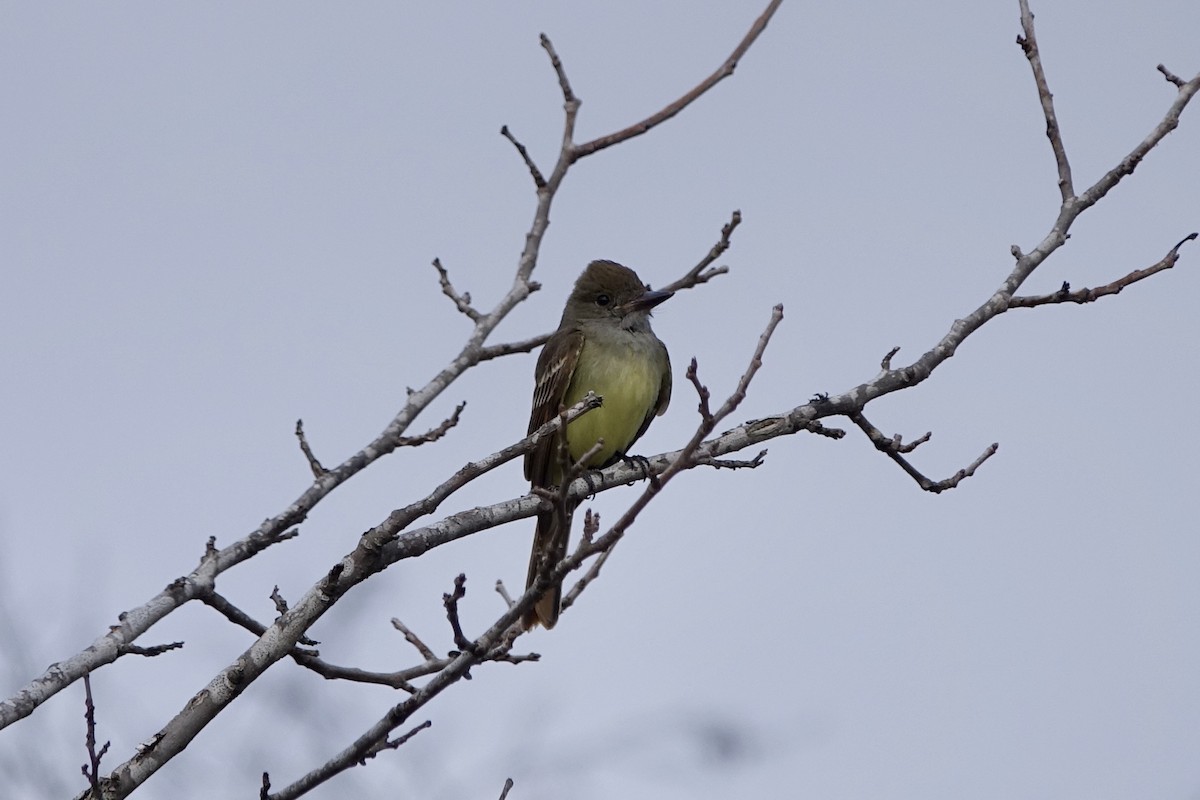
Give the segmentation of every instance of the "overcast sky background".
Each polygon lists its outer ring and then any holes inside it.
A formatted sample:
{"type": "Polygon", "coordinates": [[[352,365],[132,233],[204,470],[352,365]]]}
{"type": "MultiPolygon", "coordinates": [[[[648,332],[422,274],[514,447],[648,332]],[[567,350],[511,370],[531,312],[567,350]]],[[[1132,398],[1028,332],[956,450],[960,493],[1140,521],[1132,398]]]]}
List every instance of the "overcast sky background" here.
{"type": "MultiPolygon", "coordinates": [[[[561,139],[561,97],[537,33],[551,35],[582,103],[577,139],[584,141],[639,120],[690,88],[722,62],[761,9],[759,5],[625,2],[603,4],[82,4],[4,3],[0,39],[0,236],[4,261],[0,316],[0,695],[7,696],[196,565],[209,535],[225,546],[286,507],[312,480],[291,431],[302,417],[319,459],[334,465],[363,446],[460,347],[470,327],[440,293],[430,261],[436,255],[483,309],[508,289],[535,203],[527,170],[498,130],[507,123],[547,171],[561,139]]],[[[542,663],[483,666],[426,710],[433,729],[310,796],[490,798],[514,777],[513,798],[1061,798],[1200,798],[1200,537],[1196,520],[1200,245],[1189,244],[1178,267],[1097,304],[1012,311],[981,330],[924,385],[872,404],[867,416],[887,433],[934,434],[913,461],[935,480],[948,476],[997,440],[1000,453],[953,493],[927,495],[861,436],[775,440],[760,470],[684,474],[648,509],[595,584],[554,630],[522,639],[542,663]]],[[[737,423],[869,380],[891,346],[907,364],[989,296],[1011,267],[1010,245],[1033,248],[1051,226],[1059,204],[1054,165],[1019,33],[1017,1],[861,5],[788,1],[730,79],[666,126],[575,165],[558,197],[535,277],[544,284],[497,332],[497,343],[552,329],[572,280],[591,258],[620,259],[656,287],[673,280],[705,254],[735,207],[746,217],[725,259],[731,274],[662,305],[654,321],[675,362],[676,399],[638,446],[647,455],[680,447],[698,420],[683,370],[692,355],[716,397],[731,390],[776,302],[787,311],[737,423]]],[[[1154,65],[1188,77],[1200,70],[1200,3],[1038,2],[1038,35],[1080,192],[1144,138],[1176,96],[1154,65]]],[[[292,540],[221,576],[217,589],[264,621],[273,585],[294,602],[373,525],[472,460],[525,434],[534,355],[490,361],[452,386],[412,431],[431,427],[466,399],[462,423],[441,443],[388,456],[324,501],[292,540]]],[[[280,662],[137,795],[146,798],[254,797],[263,770],[281,787],[347,745],[401,697],[387,689],[332,683],[280,662]]],[[[486,532],[394,568],[353,592],[312,631],[329,661],[387,671],[412,664],[416,654],[388,624],[397,615],[441,652],[452,647],[440,600],[458,571],[469,575],[463,622],[475,632],[502,610],[492,582],[522,585],[533,523],[486,532]]],[[[1026,294],[1101,284],[1156,261],[1200,223],[1200,109],[1189,108],[1181,125],[1116,192],[1081,218],[1069,243],[1027,283],[1026,294]]],[[[124,658],[93,677],[107,768],[118,766],[252,640],[196,603],[170,616],[139,643],[187,642],[159,659],[124,658]]],[[[0,767],[13,797],[67,797],[83,788],[83,687],[76,684],[0,736],[0,767]]],[[[445,512],[519,496],[528,489],[515,461],[446,503],[445,512]]],[[[636,494],[609,491],[592,504],[611,523],[636,494]]]]}

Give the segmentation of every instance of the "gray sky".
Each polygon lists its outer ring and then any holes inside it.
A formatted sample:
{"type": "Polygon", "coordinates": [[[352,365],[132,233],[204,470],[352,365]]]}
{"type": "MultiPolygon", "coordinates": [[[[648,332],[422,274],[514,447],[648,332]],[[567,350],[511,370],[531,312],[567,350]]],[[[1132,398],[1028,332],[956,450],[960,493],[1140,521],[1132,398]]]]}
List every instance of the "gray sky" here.
{"type": "MultiPolygon", "coordinates": [[[[0,295],[0,695],[6,696],[196,565],[208,535],[227,545],[288,505],[311,481],[291,431],[301,416],[320,459],[335,464],[366,443],[460,346],[469,327],[438,291],[433,256],[486,308],[507,288],[534,208],[530,178],[498,128],[507,123],[547,170],[560,140],[561,97],[536,35],[550,34],[582,99],[579,141],[623,127],[673,99],[719,65],[759,11],[758,4],[629,3],[553,4],[5,4],[0,28],[3,291],[0,295]]],[[[757,472],[694,471],[668,486],[559,628],[523,639],[542,664],[485,666],[427,710],[435,725],[397,752],[337,779],[311,796],[494,797],[511,775],[515,797],[1197,798],[1200,789],[1200,545],[1194,509],[1200,430],[1195,413],[1200,245],[1189,245],[1179,267],[1095,305],[1011,311],[974,336],[923,386],[871,405],[868,417],[886,432],[935,435],[913,458],[933,478],[947,477],[997,440],[1001,451],[957,491],[930,497],[855,432],[838,442],[803,435],[775,442],[757,472]]],[[[576,164],[558,198],[536,276],[545,286],[501,327],[496,342],[541,333],[556,324],[567,288],[589,259],[617,258],[656,286],[674,279],[708,250],[735,207],[746,216],[725,259],[731,274],[662,305],[655,322],[675,361],[676,400],[638,445],[647,454],[680,447],[697,421],[683,369],[693,354],[715,396],[731,390],[776,302],[787,312],[738,421],[767,415],[872,378],[889,347],[912,360],[993,291],[1011,266],[1010,245],[1035,246],[1057,213],[1056,175],[1029,69],[1017,46],[1017,2],[849,5],[788,2],[730,80],[659,130],[576,164]]],[[[1160,61],[1185,78],[1199,71],[1200,5],[1188,0],[1140,4],[1037,3],[1039,39],[1079,188],[1089,185],[1147,134],[1176,95],[1154,68],[1160,61]]],[[[223,575],[217,588],[263,620],[273,585],[295,600],[374,524],[463,465],[525,434],[534,357],[494,360],[459,382],[431,408],[423,430],[467,399],[463,423],[442,443],[387,457],[322,503],[295,540],[223,575]]],[[[252,796],[265,769],[279,787],[345,746],[400,698],[386,689],[333,685],[282,662],[144,788],[141,798],[252,796]]],[[[520,588],[533,526],[529,521],[479,535],[389,571],[353,593],[313,630],[329,660],[384,670],[410,665],[415,655],[388,624],[398,615],[440,651],[451,647],[440,598],[460,570],[470,577],[463,621],[475,631],[501,611],[493,580],[520,588]]],[[[1070,242],[1027,283],[1026,294],[1101,284],[1156,261],[1200,223],[1200,110],[1188,109],[1182,124],[1117,191],[1078,221],[1070,242]]],[[[186,640],[186,649],[151,660],[124,659],[94,676],[101,727],[115,767],[251,641],[207,609],[190,606],[154,628],[142,644],[186,640]]],[[[62,796],[82,789],[82,686],[73,687],[0,736],[0,765],[28,795],[62,796]]],[[[516,462],[447,503],[447,512],[524,493],[516,462]]],[[[612,522],[635,493],[609,492],[592,504],[612,522]]]]}

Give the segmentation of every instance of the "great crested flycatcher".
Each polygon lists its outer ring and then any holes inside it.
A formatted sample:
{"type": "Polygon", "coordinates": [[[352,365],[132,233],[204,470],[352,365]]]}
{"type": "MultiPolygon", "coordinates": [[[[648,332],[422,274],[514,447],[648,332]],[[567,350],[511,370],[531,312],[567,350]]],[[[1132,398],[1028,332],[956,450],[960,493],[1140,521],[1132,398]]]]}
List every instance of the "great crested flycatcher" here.
{"type": "MultiPolygon", "coordinates": [[[[601,439],[604,445],[584,463],[587,468],[602,468],[619,460],[646,430],[653,418],[666,412],[673,381],[667,349],[650,328],[650,310],[673,295],[669,292],[651,291],[632,270],[613,261],[599,260],[590,263],[574,284],[557,330],[550,336],[537,361],[529,434],[584,398],[589,391],[603,398],[602,405],[570,423],[566,430],[567,451],[575,463],[601,439]]],[[[571,514],[578,502],[568,504],[565,526],[556,510],[540,511],[528,571],[527,590],[542,570],[552,567],[567,555],[571,514]]],[[[563,472],[557,437],[549,437],[525,455],[524,470],[533,487],[552,487],[562,483],[563,472]]],[[[527,629],[540,623],[549,629],[555,625],[559,614],[562,589],[560,581],[552,586],[522,619],[527,629]]]]}

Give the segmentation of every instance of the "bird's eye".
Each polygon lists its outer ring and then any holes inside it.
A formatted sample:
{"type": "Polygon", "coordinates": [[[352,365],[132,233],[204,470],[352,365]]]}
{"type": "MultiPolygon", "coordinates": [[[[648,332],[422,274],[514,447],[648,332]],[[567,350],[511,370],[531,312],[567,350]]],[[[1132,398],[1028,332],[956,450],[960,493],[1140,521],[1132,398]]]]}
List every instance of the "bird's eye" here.
{"type": "Polygon", "coordinates": [[[611,301],[611,299],[609,295],[605,293],[601,293],[596,296],[595,301],[598,306],[605,307],[609,305],[611,301]]]}

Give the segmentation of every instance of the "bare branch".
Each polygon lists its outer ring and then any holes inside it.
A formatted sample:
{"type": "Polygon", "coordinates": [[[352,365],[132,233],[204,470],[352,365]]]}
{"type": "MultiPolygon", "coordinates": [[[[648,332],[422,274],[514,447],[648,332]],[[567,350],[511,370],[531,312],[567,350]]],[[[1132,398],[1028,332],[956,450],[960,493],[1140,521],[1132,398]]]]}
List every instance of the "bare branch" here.
{"type": "Polygon", "coordinates": [[[502,580],[497,579],[495,586],[496,591],[504,601],[507,607],[510,608],[513,606],[514,602],[511,596],[507,590],[502,580]]]}
{"type": "Polygon", "coordinates": [[[772,0],[730,55],[712,74],[683,96],[650,116],[619,131],[598,138],[573,148],[573,160],[577,160],[616,144],[643,134],[678,114],[722,80],[732,75],[739,62],[765,28],[783,0],[772,0]]]}
{"type": "Polygon", "coordinates": [[[685,374],[690,383],[691,382],[697,393],[698,399],[698,413],[700,414],[702,421],[707,422],[712,419],[712,415],[709,405],[710,393],[707,387],[700,383],[698,376],[698,364],[697,360],[694,356],[690,361],[685,374]]]}
{"type": "Polygon", "coordinates": [[[511,354],[529,352],[545,344],[551,334],[547,333],[521,341],[488,346],[483,348],[480,353],[480,362],[511,354]]]}
{"type": "Polygon", "coordinates": [[[466,402],[464,401],[457,405],[451,415],[433,428],[418,436],[412,437],[397,436],[396,442],[397,446],[415,447],[427,443],[436,441],[444,436],[449,430],[457,425],[460,420],[461,414],[465,408],[466,402]]]}
{"type": "Polygon", "coordinates": [[[749,365],[738,383],[733,394],[729,396],[716,413],[713,420],[714,425],[729,415],[746,398],[746,393],[753,378],[762,365],[762,359],[768,344],[778,324],[782,321],[784,308],[782,304],[777,304],[772,311],[772,315],[765,330],[760,335],[758,343],[749,365]]]}
{"type": "Polygon", "coordinates": [[[367,684],[386,686],[413,694],[417,689],[409,682],[412,678],[430,674],[440,668],[441,664],[424,664],[419,667],[388,673],[383,673],[336,665],[327,662],[315,655],[294,650],[290,655],[297,664],[330,680],[335,679],[367,684]],[[418,674],[414,675],[414,668],[418,674]]]}
{"type": "Polygon", "coordinates": [[[544,33],[539,36],[541,46],[545,49],[551,60],[551,64],[557,76],[564,101],[568,105],[577,104],[578,100],[573,91],[566,75],[564,66],[548,36],[544,33]]]}
{"type": "MultiPolygon", "coordinates": [[[[351,761],[327,762],[320,770],[334,770],[340,772],[355,766],[361,766],[383,751],[397,749],[422,731],[432,726],[432,720],[426,720],[396,739],[383,738],[351,761]]],[[[315,770],[307,776],[276,794],[269,793],[270,785],[267,773],[263,772],[263,784],[259,800],[287,800],[305,794],[324,780],[315,777],[319,770],[315,770]]]]}
{"type": "MultiPolygon", "coordinates": [[[[612,551],[608,549],[600,552],[597,558],[591,564],[586,572],[562,598],[560,604],[560,612],[565,610],[572,606],[584,589],[599,576],[612,551]]],[[[600,515],[589,509],[585,513],[583,528],[580,542],[577,548],[577,554],[582,559],[587,550],[592,546],[595,535],[599,532],[600,515]]]]}
{"type": "Polygon", "coordinates": [[[921,487],[933,493],[937,493],[957,487],[961,481],[974,475],[976,469],[997,452],[999,443],[993,443],[985,449],[981,455],[965,468],[958,471],[951,477],[938,482],[928,487],[921,487]]]}
{"type": "MultiPolygon", "coordinates": [[[[437,671],[443,664],[424,665],[425,669],[418,668],[389,673],[373,672],[331,664],[321,659],[318,653],[296,646],[288,653],[297,664],[328,679],[340,679],[364,683],[383,685],[409,692],[416,691],[410,683],[411,679],[437,671]]],[[[266,633],[266,626],[250,617],[216,592],[202,601],[223,614],[226,618],[258,636],[266,633]]],[[[429,662],[438,662],[432,651],[421,655],[429,662]]],[[[317,645],[315,641],[307,637],[300,637],[299,641],[310,646],[317,645]]],[[[393,620],[393,625],[397,624],[399,620],[393,620]]]]}
{"type": "Polygon", "coordinates": [[[436,660],[436,656],[432,650],[411,630],[397,618],[392,618],[391,623],[397,630],[401,632],[406,640],[416,648],[422,657],[429,661],[436,660]]]}
{"type": "Polygon", "coordinates": [[[550,202],[570,166],[576,160],[574,140],[575,125],[581,102],[574,94],[566,75],[564,66],[548,37],[543,32],[540,36],[540,43],[549,56],[560,86],[564,101],[564,118],[559,155],[553,171],[543,187],[538,188],[539,205],[533,228],[527,240],[526,250],[522,255],[522,265],[519,275],[528,277],[533,267],[537,251],[528,246],[535,233],[543,234],[548,223],[548,215],[550,202]]]}
{"type": "Polygon", "coordinates": [[[1058,170],[1059,179],[1058,183],[1063,205],[1074,199],[1074,190],[1071,172],[1055,111],[1051,94],[1041,60],[1034,29],[1034,17],[1030,10],[1028,0],[1020,0],[1021,22],[1023,34],[1017,37],[1017,43],[1021,46],[1032,69],[1046,123],[1046,134],[1051,144],[1058,170]]]}
{"type": "Polygon", "coordinates": [[[101,760],[111,746],[108,741],[97,751],[95,709],[90,680],[90,675],[84,675],[83,680],[85,691],[85,716],[86,726],[85,745],[90,763],[82,765],[82,775],[89,780],[91,796],[97,800],[103,798],[103,783],[99,776],[99,771],[101,760]]]}
{"type": "Polygon", "coordinates": [[[1111,169],[1077,199],[1073,206],[1074,216],[1093,205],[1110,191],[1125,177],[1133,173],[1136,168],[1155,146],[1178,126],[1181,114],[1200,89],[1200,73],[1190,80],[1180,85],[1176,98],[1163,118],[1148,135],[1125,156],[1118,165],[1111,169]]]}
{"type": "Polygon", "coordinates": [[[397,749],[411,739],[421,731],[429,728],[432,724],[431,720],[426,720],[403,735],[394,739],[390,739],[382,743],[376,748],[365,756],[364,759],[371,758],[380,752],[387,750],[393,750],[397,749]]]}
{"type": "Polygon", "coordinates": [[[719,469],[753,469],[761,466],[764,462],[768,451],[764,448],[751,460],[720,459],[710,458],[697,458],[696,463],[700,465],[710,466],[719,469]]]}
{"type": "Polygon", "coordinates": [[[742,220],[741,212],[736,210],[732,212],[731,220],[722,227],[720,239],[698,263],[682,277],[662,288],[663,291],[675,292],[702,284],[717,276],[728,272],[728,267],[723,266],[709,269],[710,265],[731,247],[731,236],[742,220]]]}
{"type": "MultiPolygon", "coordinates": [[[[272,664],[291,653],[299,639],[346,591],[392,563],[386,556],[397,533],[419,515],[433,510],[441,500],[467,481],[532,448],[540,437],[554,434],[561,421],[556,418],[518,443],[480,462],[469,464],[425,499],[393,512],[381,525],[364,534],[355,550],[338,563],[293,606],[280,616],[249,649],[224,669],[202,690],[154,737],[152,745],[143,748],[114,771],[111,778],[120,797],[128,794],[179,752],[219,713],[237,698],[244,689],[272,664]]],[[[598,398],[591,395],[568,410],[568,422],[598,405],[598,398]]],[[[429,664],[413,668],[421,674],[428,674],[429,664]]],[[[210,560],[220,555],[213,550],[205,555],[210,560]]],[[[205,594],[212,592],[211,582],[203,588],[205,594]]],[[[459,662],[453,660],[442,672],[459,662]]],[[[398,676],[410,675],[411,671],[402,671],[398,676]]],[[[530,514],[537,507],[530,504],[530,514]]]]}
{"type": "Polygon", "coordinates": [[[168,643],[146,647],[130,644],[124,645],[119,649],[122,655],[128,654],[149,657],[154,657],[172,650],[183,648],[184,642],[175,641],[177,642],[168,643]]]}
{"type": "Polygon", "coordinates": [[[465,589],[466,575],[461,573],[454,579],[454,592],[443,594],[443,602],[452,631],[454,644],[460,650],[470,650],[475,646],[463,633],[458,613],[458,601],[465,597],[465,589]]]}
{"type": "Polygon", "coordinates": [[[484,316],[471,305],[471,297],[469,293],[459,293],[452,284],[447,271],[440,262],[440,259],[435,257],[432,263],[439,276],[439,282],[444,295],[450,298],[460,312],[469,318],[472,322],[479,323],[484,316]]]}
{"type": "MultiPolygon", "coordinates": [[[[519,635],[521,626],[515,624],[523,612],[535,602],[536,597],[527,593],[518,604],[509,609],[475,641],[465,640],[468,644],[448,659],[440,671],[408,699],[398,704],[353,743],[323,765],[271,796],[271,800],[290,800],[302,795],[340,773],[359,763],[380,749],[380,745],[393,730],[402,725],[417,711],[450,685],[468,676],[470,668],[484,660],[520,663],[538,660],[537,654],[510,656],[508,652],[512,639],[519,635]]],[[[459,594],[459,584],[456,580],[455,594],[459,594]]]]}
{"type": "Polygon", "coordinates": [[[507,125],[503,125],[499,133],[512,143],[522,158],[533,179],[536,188],[540,190],[546,186],[546,180],[532,159],[524,145],[516,139],[509,129],[507,125]]]}
{"type": "Polygon", "coordinates": [[[1083,304],[1120,293],[1125,287],[1143,280],[1159,272],[1173,268],[1178,261],[1180,248],[1186,243],[1197,238],[1198,233],[1193,232],[1175,245],[1163,259],[1148,267],[1132,271],[1126,275],[1100,287],[1072,290],[1066,281],[1058,291],[1048,295],[1030,296],[1015,296],[1009,302],[1009,308],[1030,308],[1049,304],[1070,303],[1083,304]]]}
{"type": "MultiPolygon", "coordinates": [[[[261,636],[266,631],[266,626],[254,619],[227,600],[225,597],[214,591],[202,598],[201,601],[220,613],[233,623],[249,631],[257,636],[261,636]]],[[[297,643],[312,647],[319,643],[305,636],[299,639],[297,643]]]]}
{"type": "Polygon", "coordinates": [[[308,443],[303,427],[303,423],[302,419],[298,419],[295,428],[295,434],[299,441],[300,447],[307,460],[311,470],[315,478],[319,479],[328,472],[320,463],[314,454],[308,443]]]}
{"type": "Polygon", "coordinates": [[[927,442],[931,439],[931,431],[926,433],[909,443],[904,445],[901,434],[895,434],[892,438],[892,447],[896,452],[906,454],[912,452],[919,446],[927,442]]]}
{"type": "Polygon", "coordinates": [[[931,434],[927,433],[908,445],[902,445],[900,435],[891,438],[887,437],[865,418],[861,412],[855,412],[848,415],[853,422],[865,433],[878,450],[885,453],[895,462],[926,491],[937,493],[954,488],[964,479],[971,476],[979,466],[997,452],[998,444],[994,443],[987,448],[982,456],[966,468],[959,471],[950,478],[936,482],[929,479],[917,470],[902,454],[910,452],[930,438],[931,434]]]}
{"type": "Polygon", "coordinates": [[[1159,64],[1156,68],[1164,77],[1168,81],[1180,89],[1184,89],[1185,82],[1180,78],[1166,68],[1163,64],[1159,64]]]}
{"type": "Polygon", "coordinates": [[[277,613],[282,616],[284,614],[288,612],[288,604],[286,600],[279,591],[279,587],[275,585],[269,597],[272,601],[277,613]]]}

